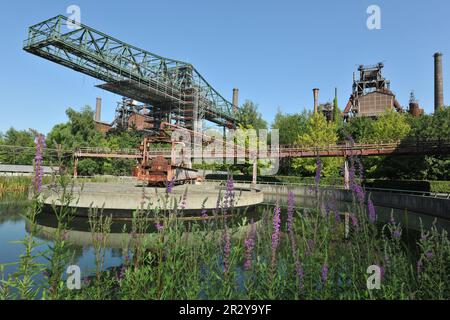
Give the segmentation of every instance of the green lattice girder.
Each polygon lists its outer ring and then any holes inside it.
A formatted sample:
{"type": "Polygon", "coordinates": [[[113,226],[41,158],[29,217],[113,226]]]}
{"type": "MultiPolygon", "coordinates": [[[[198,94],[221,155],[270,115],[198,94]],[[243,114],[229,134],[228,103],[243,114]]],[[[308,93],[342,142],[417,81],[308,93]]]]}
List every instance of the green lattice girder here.
{"type": "Polygon", "coordinates": [[[24,50],[44,58],[106,82],[104,88],[110,90],[112,86],[116,92],[148,104],[156,101],[145,101],[147,96],[146,90],[152,90],[159,93],[161,100],[176,102],[183,101],[187,92],[198,92],[200,113],[204,114],[207,119],[220,124],[236,123],[232,104],[220,95],[198,72],[191,64],[173,59],[168,59],[128,44],[82,24],[77,24],[64,16],[60,15],[29,27],[28,39],[24,41],[24,50]],[[129,88],[128,92],[123,88],[129,88]],[[75,24],[76,29],[72,29],[75,24]]]}

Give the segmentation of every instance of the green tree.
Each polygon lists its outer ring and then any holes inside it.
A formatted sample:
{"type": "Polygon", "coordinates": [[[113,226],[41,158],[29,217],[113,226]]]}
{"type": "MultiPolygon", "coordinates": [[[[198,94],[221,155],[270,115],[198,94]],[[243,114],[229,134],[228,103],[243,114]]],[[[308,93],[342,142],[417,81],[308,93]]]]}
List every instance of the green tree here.
{"type": "Polygon", "coordinates": [[[262,117],[261,113],[258,110],[258,105],[249,100],[247,100],[239,109],[237,115],[238,122],[244,127],[248,129],[252,128],[256,130],[263,129],[267,129],[268,126],[266,121],[262,117]]]}
{"type": "MultiPolygon", "coordinates": [[[[34,135],[32,130],[17,130],[11,127],[11,128],[7,130],[5,134],[0,135],[0,144],[12,146],[25,147],[34,147],[34,135]]],[[[34,157],[34,151],[31,149],[24,149],[24,150],[5,148],[0,148],[0,162],[10,164],[31,165],[34,157]]]]}
{"type": "Polygon", "coordinates": [[[393,110],[390,110],[379,116],[377,120],[372,123],[373,132],[373,136],[371,138],[372,142],[392,142],[399,141],[404,138],[410,133],[411,127],[409,123],[405,114],[399,113],[393,110]]]}
{"type": "Polygon", "coordinates": [[[69,119],[68,123],[55,125],[47,137],[48,145],[52,147],[56,147],[56,145],[60,144],[67,148],[88,147],[105,146],[106,142],[102,133],[96,130],[93,118],[94,114],[92,110],[88,105],[78,112],[70,108],[66,111],[66,113],[69,119]]]}
{"type": "MultiPolygon", "coordinates": [[[[319,113],[314,113],[309,119],[306,125],[305,133],[299,135],[297,141],[300,146],[309,147],[322,147],[336,144],[338,138],[336,126],[333,122],[328,122],[323,114],[319,113]]],[[[321,175],[325,177],[337,176],[344,159],[327,157],[322,159],[322,165],[321,175]]],[[[316,159],[297,158],[292,160],[292,168],[305,175],[313,175],[316,170],[316,159]]]]}
{"type": "Polygon", "coordinates": [[[298,141],[298,136],[306,132],[306,126],[310,115],[305,111],[302,113],[284,114],[279,110],[275,116],[274,121],[272,125],[272,129],[277,129],[279,132],[279,143],[283,145],[292,145],[298,141]]]}
{"type": "Polygon", "coordinates": [[[338,100],[337,95],[336,95],[333,101],[333,121],[337,127],[341,125],[342,123],[342,117],[341,112],[338,106],[338,100]]]}

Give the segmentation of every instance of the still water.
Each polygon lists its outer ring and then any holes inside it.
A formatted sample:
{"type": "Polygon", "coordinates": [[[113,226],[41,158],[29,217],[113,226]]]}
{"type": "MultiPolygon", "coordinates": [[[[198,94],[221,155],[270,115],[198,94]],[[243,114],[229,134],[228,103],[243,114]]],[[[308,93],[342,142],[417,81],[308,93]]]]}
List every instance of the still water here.
{"type": "MultiPolygon", "coordinates": [[[[24,249],[23,245],[13,242],[25,238],[28,228],[23,215],[27,207],[27,201],[5,203],[0,201],[0,264],[6,264],[5,274],[13,273],[15,266],[10,263],[17,262],[24,249]]],[[[74,218],[69,227],[70,229],[68,241],[74,253],[71,263],[80,266],[83,275],[91,274],[95,271],[94,253],[91,242],[91,234],[89,230],[89,221],[85,218],[74,218]]],[[[435,219],[431,217],[412,212],[407,213],[401,210],[382,207],[376,207],[378,219],[381,223],[389,221],[392,213],[397,222],[401,222],[403,227],[412,230],[420,230],[420,220],[426,230],[430,227],[435,219]]],[[[108,268],[121,265],[124,257],[124,235],[121,231],[125,223],[130,231],[130,223],[125,221],[115,221],[111,229],[110,245],[105,254],[105,268],[108,268]]],[[[38,220],[39,227],[38,238],[42,244],[36,250],[35,255],[46,251],[52,243],[49,235],[56,225],[55,217],[50,213],[40,213],[38,220]]],[[[257,220],[266,209],[271,210],[275,202],[279,203],[282,208],[286,205],[286,196],[265,195],[264,203],[245,213],[247,217],[257,220]]],[[[314,207],[314,199],[296,197],[296,208],[303,210],[314,207]]],[[[444,220],[436,220],[436,226],[440,229],[450,230],[450,221],[444,220]]],[[[341,212],[349,212],[351,204],[347,203],[338,203],[338,207],[341,212]]],[[[38,261],[43,263],[47,261],[41,256],[38,261]]]]}

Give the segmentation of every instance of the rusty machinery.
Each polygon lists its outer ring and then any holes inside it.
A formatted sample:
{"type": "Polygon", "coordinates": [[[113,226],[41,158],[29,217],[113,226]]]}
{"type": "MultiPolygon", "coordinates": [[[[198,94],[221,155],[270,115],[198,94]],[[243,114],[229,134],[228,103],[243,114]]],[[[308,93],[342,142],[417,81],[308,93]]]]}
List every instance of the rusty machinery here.
{"type": "Polygon", "coordinates": [[[177,158],[177,146],[184,143],[178,141],[174,141],[171,136],[171,126],[168,131],[164,128],[169,124],[163,123],[159,134],[145,137],[139,149],[142,155],[140,162],[135,168],[133,172],[134,176],[152,186],[163,186],[172,181],[173,184],[181,184],[191,182],[197,179],[197,170],[192,169],[191,159],[184,156],[182,147],[180,151],[180,158],[177,158]]]}
{"type": "Polygon", "coordinates": [[[344,111],[344,117],[347,121],[351,115],[358,117],[375,117],[380,115],[385,112],[387,108],[394,108],[399,112],[404,112],[399,102],[396,100],[395,95],[390,89],[390,81],[383,77],[381,71],[384,66],[383,62],[376,65],[368,66],[360,65],[358,69],[359,73],[359,80],[356,80],[355,73],[353,79],[353,92],[344,111]]]}

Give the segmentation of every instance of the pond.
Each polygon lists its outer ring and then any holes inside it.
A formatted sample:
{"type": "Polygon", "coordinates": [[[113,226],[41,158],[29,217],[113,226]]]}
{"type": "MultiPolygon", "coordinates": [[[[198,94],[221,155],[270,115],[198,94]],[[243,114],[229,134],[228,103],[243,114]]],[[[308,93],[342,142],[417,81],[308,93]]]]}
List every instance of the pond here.
{"type": "MultiPolygon", "coordinates": [[[[0,264],[11,264],[18,261],[24,249],[22,245],[13,242],[24,238],[27,233],[28,227],[23,215],[29,204],[28,200],[19,200],[15,201],[0,202],[0,264]]],[[[74,253],[72,264],[78,265],[84,275],[93,273],[95,269],[95,259],[88,219],[81,217],[75,217],[70,224],[68,241],[74,253]]],[[[417,213],[382,207],[375,207],[380,225],[390,220],[391,214],[416,236],[419,229],[421,220],[425,229],[429,229],[435,218],[417,213]]],[[[123,263],[126,253],[124,249],[123,228],[131,229],[131,221],[119,220],[112,223],[110,238],[110,244],[105,253],[104,268],[109,268],[119,266],[123,263]]],[[[52,244],[50,235],[57,223],[54,215],[50,213],[41,213],[38,217],[38,224],[41,228],[38,232],[38,237],[42,244],[38,246],[36,254],[45,252],[52,244]]],[[[238,219],[242,219],[242,215],[250,219],[258,220],[265,208],[270,210],[277,201],[285,212],[286,195],[265,194],[264,203],[245,211],[238,219]]],[[[313,197],[296,197],[295,201],[297,209],[306,210],[315,206],[313,197]]],[[[450,230],[450,221],[436,219],[436,226],[440,229],[450,230]]],[[[348,212],[350,203],[338,203],[338,207],[341,212],[348,212]]],[[[15,265],[7,265],[5,269],[6,275],[14,271],[15,265]]],[[[46,263],[45,257],[39,257],[38,262],[46,263]]]]}

